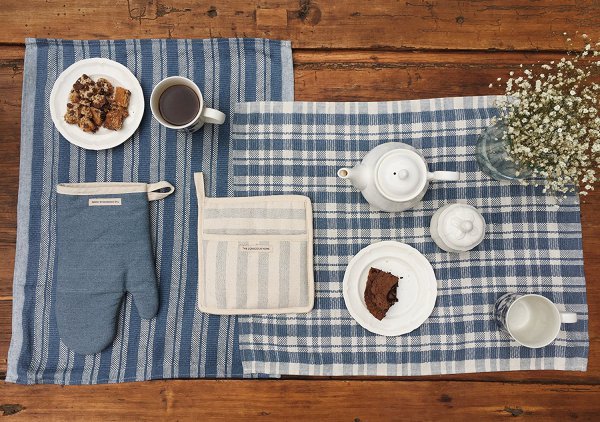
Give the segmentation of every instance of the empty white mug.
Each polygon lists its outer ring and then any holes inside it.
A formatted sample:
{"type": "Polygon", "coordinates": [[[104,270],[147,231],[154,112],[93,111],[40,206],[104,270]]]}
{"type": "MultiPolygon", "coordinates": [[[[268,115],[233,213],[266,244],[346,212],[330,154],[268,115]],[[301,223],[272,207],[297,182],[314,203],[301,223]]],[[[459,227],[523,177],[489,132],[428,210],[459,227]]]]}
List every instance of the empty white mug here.
{"type": "Polygon", "coordinates": [[[156,120],[164,126],[176,130],[181,130],[192,133],[201,128],[205,123],[218,124],[224,123],[226,115],[218,110],[210,108],[204,106],[203,97],[199,87],[190,79],[180,76],[172,76],[164,79],[155,86],[151,94],[150,103],[152,113],[156,120]],[[178,125],[173,124],[166,120],[163,116],[160,109],[160,99],[165,90],[176,85],[183,85],[193,90],[197,97],[199,103],[198,110],[190,120],[184,124],[178,125]]]}
{"type": "Polygon", "coordinates": [[[560,312],[555,304],[546,297],[536,294],[507,293],[498,299],[495,305],[495,318],[500,328],[511,336],[515,341],[523,346],[531,348],[541,348],[553,342],[557,337],[560,331],[561,323],[577,323],[577,314],[569,312],[560,312]]]}

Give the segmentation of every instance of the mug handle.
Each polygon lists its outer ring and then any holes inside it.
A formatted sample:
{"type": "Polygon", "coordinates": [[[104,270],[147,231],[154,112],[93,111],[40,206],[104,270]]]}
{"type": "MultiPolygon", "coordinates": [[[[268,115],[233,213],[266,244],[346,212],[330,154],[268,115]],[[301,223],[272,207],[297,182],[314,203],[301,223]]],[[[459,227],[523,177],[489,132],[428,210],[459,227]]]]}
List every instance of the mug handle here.
{"type": "Polygon", "coordinates": [[[456,181],[460,180],[461,175],[462,174],[458,172],[444,171],[436,171],[434,172],[430,172],[428,175],[429,180],[444,181],[456,181]]]}
{"type": "Polygon", "coordinates": [[[578,319],[578,318],[576,313],[568,312],[561,312],[560,315],[562,324],[563,323],[576,323],[578,319]]]}
{"type": "Polygon", "coordinates": [[[218,110],[206,107],[202,110],[201,116],[202,120],[206,123],[215,124],[223,124],[226,118],[225,114],[218,110]]]}

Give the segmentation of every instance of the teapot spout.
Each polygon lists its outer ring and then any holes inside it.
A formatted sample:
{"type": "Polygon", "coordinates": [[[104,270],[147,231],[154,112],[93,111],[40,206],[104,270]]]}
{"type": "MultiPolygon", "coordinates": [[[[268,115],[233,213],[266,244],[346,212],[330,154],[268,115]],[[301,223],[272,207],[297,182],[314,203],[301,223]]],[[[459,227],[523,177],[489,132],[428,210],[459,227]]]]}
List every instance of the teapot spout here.
{"type": "Polygon", "coordinates": [[[359,164],[353,168],[340,168],[337,173],[338,177],[344,179],[348,179],[353,186],[359,190],[364,190],[367,186],[368,182],[362,165],[359,164]]]}

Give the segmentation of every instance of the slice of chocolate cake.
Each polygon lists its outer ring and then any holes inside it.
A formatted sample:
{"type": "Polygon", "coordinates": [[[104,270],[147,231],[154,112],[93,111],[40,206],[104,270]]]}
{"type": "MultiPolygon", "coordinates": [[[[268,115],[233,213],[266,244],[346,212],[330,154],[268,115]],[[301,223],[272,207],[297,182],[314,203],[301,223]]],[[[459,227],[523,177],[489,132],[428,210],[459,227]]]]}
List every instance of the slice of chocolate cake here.
{"type": "Polygon", "coordinates": [[[396,294],[399,278],[393,274],[374,268],[370,268],[364,295],[365,301],[367,308],[372,315],[379,320],[383,319],[392,305],[398,301],[396,294]]]}

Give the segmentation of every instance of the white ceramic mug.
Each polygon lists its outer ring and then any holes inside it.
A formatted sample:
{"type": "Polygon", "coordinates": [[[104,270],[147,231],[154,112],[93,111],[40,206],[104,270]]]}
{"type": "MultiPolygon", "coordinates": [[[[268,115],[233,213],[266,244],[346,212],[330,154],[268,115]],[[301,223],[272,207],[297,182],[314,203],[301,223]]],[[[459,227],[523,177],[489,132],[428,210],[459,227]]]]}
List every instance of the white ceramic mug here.
{"type": "Polygon", "coordinates": [[[164,126],[176,130],[181,130],[192,133],[201,128],[205,123],[218,124],[224,123],[226,115],[218,110],[210,108],[204,106],[203,97],[199,87],[191,80],[187,78],[179,76],[172,76],[164,79],[155,86],[151,94],[150,103],[152,113],[155,119],[164,126]],[[183,85],[192,89],[197,95],[199,102],[199,110],[195,117],[189,122],[180,126],[174,125],[165,120],[160,112],[159,103],[160,97],[166,89],[175,85],[183,85]]]}
{"type": "Polygon", "coordinates": [[[569,312],[560,312],[554,303],[544,296],[536,294],[507,293],[498,299],[495,305],[495,318],[500,328],[511,336],[520,345],[531,348],[541,348],[553,342],[557,337],[560,331],[561,323],[577,323],[577,314],[569,312]]]}

